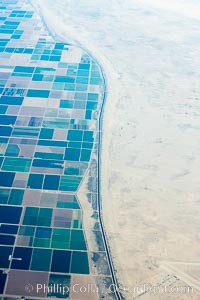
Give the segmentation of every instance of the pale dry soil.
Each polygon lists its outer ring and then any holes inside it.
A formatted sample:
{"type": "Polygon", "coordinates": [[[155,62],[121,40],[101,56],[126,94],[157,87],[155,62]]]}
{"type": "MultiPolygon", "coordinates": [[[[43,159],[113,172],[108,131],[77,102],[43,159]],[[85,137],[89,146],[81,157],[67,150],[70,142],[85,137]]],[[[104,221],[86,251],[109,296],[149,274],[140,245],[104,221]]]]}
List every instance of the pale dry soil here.
{"type": "MultiPolygon", "coordinates": [[[[192,293],[146,293],[140,296],[140,300],[169,300],[199,299],[200,286],[197,279],[200,269],[200,217],[200,188],[199,184],[200,172],[200,120],[200,91],[199,78],[200,72],[199,5],[198,1],[176,0],[167,4],[158,0],[140,1],[121,0],[115,1],[98,0],[96,1],[82,0],[78,2],[71,0],[44,0],[40,6],[44,18],[54,32],[89,49],[102,65],[107,79],[108,95],[105,108],[103,130],[102,171],[102,197],[104,221],[119,282],[128,288],[150,283],[155,284],[184,286],[189,285],[196,290],[192,293]]],[[[130,292],[124,292],[126,300],[134,299],[139,296],[130,292]]]]}

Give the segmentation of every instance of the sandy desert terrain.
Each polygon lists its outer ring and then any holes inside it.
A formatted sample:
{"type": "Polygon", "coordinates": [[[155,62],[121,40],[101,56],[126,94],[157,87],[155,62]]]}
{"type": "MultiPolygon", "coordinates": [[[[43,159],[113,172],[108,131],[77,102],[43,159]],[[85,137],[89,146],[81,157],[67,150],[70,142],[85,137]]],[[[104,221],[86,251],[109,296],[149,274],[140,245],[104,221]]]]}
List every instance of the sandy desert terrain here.
{"type": "Polygon", "coordinates": [[[199,184],[200,166],[200,120],[200,87],[199,83],[200,67],[200,40],[199,36],[200,20],[200,6],[198,1],[171,1],[164,4],[163,1],[118,0],[114,1],[98,0],[94,1],[80,0],[77,5],[76,1],[68,0],[44,0],[38,4],[49,28],[62,38],[88,49],[102,65],[106,76],[108,93],[104,116],[102,163],[102,198],[104,219],[119,283],[128,289],[123,294],[126,299],[136,299],[139,295],[129,289],[146,284],[178,287],[175,292],[147,292],[139,297],[143,300],[199,299],[200,285],[197,278],[200,271],[200,229],[200,188],[199,184]],[[180,292],[180,287],[190,287],[190,291],[180,292]]]}

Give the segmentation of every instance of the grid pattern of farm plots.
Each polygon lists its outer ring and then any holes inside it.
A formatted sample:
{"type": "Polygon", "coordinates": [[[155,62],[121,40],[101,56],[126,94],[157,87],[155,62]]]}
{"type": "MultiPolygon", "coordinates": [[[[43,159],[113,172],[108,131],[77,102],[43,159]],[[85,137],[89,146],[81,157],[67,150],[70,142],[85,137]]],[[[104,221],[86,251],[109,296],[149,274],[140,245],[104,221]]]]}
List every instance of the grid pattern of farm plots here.
{"type": "Polygon", "coordinates": [[[90,162],[93,151],[97,145],[97,128],[98,114],[104,89],[101,73],[98,66],[92,58],[82,50],[69,44],[54,41],[45,30],[39,17],[26,0],[0,0],[0,7],[0,291],[0,295],[39,297],[53,296],[58,297],[69,297],[68,292],[64,296],[56,292],[42,291],[36,294],[31,290],[24,290],[25,285],[41,282],[47,285],[56,283],[63,284],[69,284],[72,274],[90,274],[89,254],[82,222],[83,212],[77,197],[77,193],[90,162]]]}

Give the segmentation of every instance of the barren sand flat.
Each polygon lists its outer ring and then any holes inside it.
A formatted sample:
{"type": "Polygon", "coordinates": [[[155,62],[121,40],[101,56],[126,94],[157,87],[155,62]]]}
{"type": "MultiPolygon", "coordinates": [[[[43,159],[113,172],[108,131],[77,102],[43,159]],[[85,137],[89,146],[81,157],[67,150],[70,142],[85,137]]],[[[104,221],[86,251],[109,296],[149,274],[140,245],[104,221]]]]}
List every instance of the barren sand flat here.
{"type": "MultiPolygon", "coordinates": [[[[199,154],[200,146],[200,87],[199,83],[200,67],[200,47],[199,30],[200,24],[199,5],[198,1],[178,1],[167,4],[155,0],[145,1],[118,0],[109,2],[105,0],[94,1],[82,0],[78,4],[71,0],[43,0],[42,12],[47,22],[53,27],[54,31],[89,50],[102,65],[107,79],[108,95],[104,115],[102,163],[102,197],[104,221],[119,282],[123,286],[132,288],[146,284],[156,284],[180,286],[193,286],[194,291],[186,293],[145,293],[139,297],[144,300],[171,299],[199,299],[199,287],[195,280],[199,271],[187,263],[199,263],[200,259],[199,243],[200,239],[200,199],[199,192],[200,158],[199,154]],[[177,261],[188,266],[181,271],[174,265],[177,261]],[[53,25],[49,21],[53,16],[56,21],[53,25]]],[[[125,299],[134,299],[139,296],[129,290],[124,293],[125,299]]]]}

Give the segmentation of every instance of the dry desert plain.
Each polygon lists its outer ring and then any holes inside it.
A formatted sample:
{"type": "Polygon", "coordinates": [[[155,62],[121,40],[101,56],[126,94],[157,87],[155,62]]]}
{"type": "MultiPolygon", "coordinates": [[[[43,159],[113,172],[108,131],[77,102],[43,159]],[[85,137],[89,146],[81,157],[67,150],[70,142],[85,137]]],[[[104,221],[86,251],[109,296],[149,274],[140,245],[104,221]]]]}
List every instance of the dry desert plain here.
{"type": "Polygon", "coordinates": [[[102,200],[104,221],[119,284],[127,288],[123,293],[124,299],[159,300],[180,300],[199,299],[200,295],[199,277],[200,273],[200,181],[200,83],[200,40],[199,36],[200,20],[200,6],[198,1],[179,0],[166,2],[154,0],[118,0],[114,1],[98,0],[94,1],[84,0],[77,1],[69,0],[45,0],[37,2],[49,27],[70,42],[80,45],[91,52],[103,67],[107,83],[107,97],[104,114],[102,154],[102,200]],[[138,292],[136,288],[150,285],[164,287],[157,291],[138,292]],[[53,17],[55,22],[51,22],[53,17]]]}

